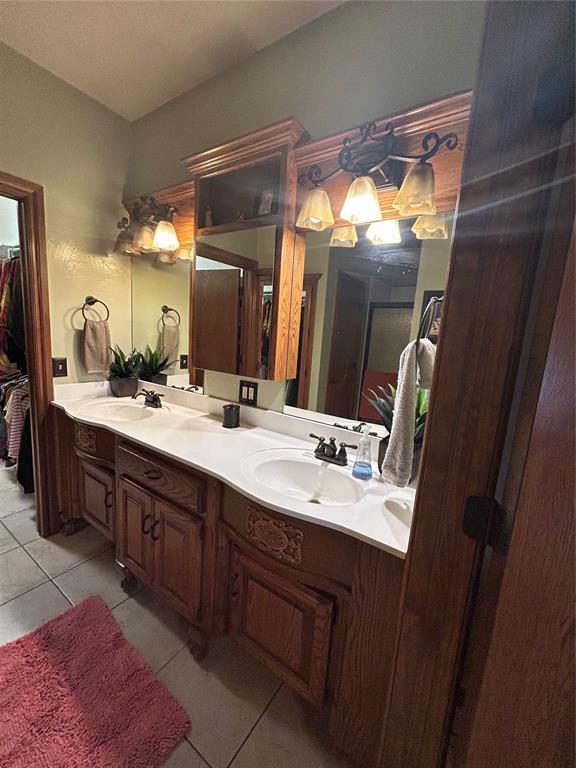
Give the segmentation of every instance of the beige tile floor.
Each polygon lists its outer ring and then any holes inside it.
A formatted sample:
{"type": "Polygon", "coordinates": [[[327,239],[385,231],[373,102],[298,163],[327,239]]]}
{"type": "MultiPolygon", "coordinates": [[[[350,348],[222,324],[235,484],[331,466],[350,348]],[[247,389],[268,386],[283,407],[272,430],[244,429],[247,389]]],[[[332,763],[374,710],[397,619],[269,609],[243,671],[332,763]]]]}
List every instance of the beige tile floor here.
{"type": "Polygon", "coordinates": [[[129,599],[119,586],[121,578],[108,542],[94,529],[88,528],[71,537],[55,536],[48,540],[37,537],[34,515],[34,499],[19,492],[14,470],[1,467],[0,472],[0,644],[8,642],[35,628],[90,595],[100,594],[113,613],[128,640],[133,643],[190,715],[192,726],[187,738],[173,751],[164,768],[352,768],[351,764],[334,750],[329,743],[326,725],[321,716],[228,638],[212,641],[207,658],[201,663],[195,662],[185,645],[186,626],[180,617],[157,601],[149,591],[143,589],[129,599]]]}

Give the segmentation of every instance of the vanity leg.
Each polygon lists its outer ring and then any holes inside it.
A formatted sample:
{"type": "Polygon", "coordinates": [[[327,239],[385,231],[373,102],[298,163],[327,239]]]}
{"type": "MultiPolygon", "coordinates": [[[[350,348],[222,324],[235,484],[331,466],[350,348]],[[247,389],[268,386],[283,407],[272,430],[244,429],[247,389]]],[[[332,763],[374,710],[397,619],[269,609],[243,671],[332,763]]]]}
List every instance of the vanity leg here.
{"type": "Polygon", "coordinates": [[[68,518],[63,520],[63,523],[60,529],[60,533],[61,533],[65,536],[69,536],[74,534],[87,527],[88,523],[82,518],[68,518]]]}
{"type": "Polygon", "coordinates": [[[206,636],[203,632],[193,625],[189,625],[188,632],[188,637],[187,644],[190,652],[196,661],[201,661],[206,655],[208,648],[208,640],[206,636]]]}
{"type": "Polygon", "coordinates": [[[125,593],[131,596],[138,591],[138,582],[136,578],[132,572],[127,569],[125,569],[123,578],[121,582],[121,586],[125,593]]]}

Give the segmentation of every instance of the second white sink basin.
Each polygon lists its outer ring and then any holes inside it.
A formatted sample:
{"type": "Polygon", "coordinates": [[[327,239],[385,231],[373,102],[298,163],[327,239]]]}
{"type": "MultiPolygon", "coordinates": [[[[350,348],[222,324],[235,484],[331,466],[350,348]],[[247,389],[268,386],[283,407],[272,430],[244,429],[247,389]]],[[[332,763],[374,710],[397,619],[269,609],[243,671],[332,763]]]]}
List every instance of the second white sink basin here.
{"type": "Polygon", "coordinates": [[[364,489],[360,483],[346,473],[345,469],[318,460],[308,453],[298,449],[271,449],[254,453],[243,462],[242,469],[246,477],[271,490],[297,500],[319,505],[343,506],[358,503],[364,494],[364,489]]]}
{"type": "Polygon", "coordinates": [[[109,421],[128,422],[138,421],[149,418],[153,415],[153,409],[147,408],[140,402],[131,400],[125,401],[116,401],[105,399],[99,401],[90,401],[80,407],[79,412],[96,419],[109,421]]]}

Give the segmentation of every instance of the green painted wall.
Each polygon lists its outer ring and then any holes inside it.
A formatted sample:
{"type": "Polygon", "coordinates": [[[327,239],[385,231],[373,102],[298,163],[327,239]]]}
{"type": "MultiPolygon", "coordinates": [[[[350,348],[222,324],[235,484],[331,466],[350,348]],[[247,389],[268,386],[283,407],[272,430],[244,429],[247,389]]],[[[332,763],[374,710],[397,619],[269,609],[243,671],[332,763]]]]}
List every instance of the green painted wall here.
{"type": "Polygon", "coordinates": [[[102,298],[110,307],[110,323],[113,340],[128,347],[131,340],[130,259],[109,256],[108,252],[116,235],[116,224],[123,212],[121,204],[131,151],[132,129],[130,124],[90,98],[5,45],[0,44],[0,170],[43,185],[45,194],[52,343],[53,356],[68,356],[69,381],[94,379],[84,373],[79,357],[82,319],[79,309],[85,296],[90,293],[102,298]]]}
{"type": "Polygon", "coordinates": [[[375,2],[350,2],[334,10],[167,104],[134,123],[134,153],[129,182],[129,194],[138,194],[186,179],[188,174],[180,162],[183,157],[289,116],[297,118],[315,139],[434,98],[473,86],[485,12],[485,4],[474,0],[375,2]]]}

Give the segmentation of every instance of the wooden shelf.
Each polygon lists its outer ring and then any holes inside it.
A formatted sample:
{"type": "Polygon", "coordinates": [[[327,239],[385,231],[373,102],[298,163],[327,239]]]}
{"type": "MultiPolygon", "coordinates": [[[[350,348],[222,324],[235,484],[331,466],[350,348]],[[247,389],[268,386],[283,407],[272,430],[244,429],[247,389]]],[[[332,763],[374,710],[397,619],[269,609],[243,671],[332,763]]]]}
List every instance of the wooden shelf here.
{"type": "Polygon", "coordinates": [[[198,228],[197,232],[197,236],[203,236],[244,230],[272,225],[276,225],[280,222],[277,214],[271,214],[266,216],[247,219],[206,227],[198,228]]]}

